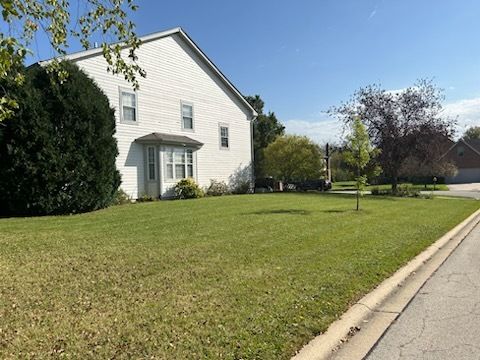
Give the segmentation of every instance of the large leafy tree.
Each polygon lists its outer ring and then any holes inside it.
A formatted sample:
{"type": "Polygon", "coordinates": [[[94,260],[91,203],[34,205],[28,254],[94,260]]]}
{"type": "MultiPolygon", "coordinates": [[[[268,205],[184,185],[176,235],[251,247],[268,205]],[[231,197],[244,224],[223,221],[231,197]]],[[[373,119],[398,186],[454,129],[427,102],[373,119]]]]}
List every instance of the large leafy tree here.
{"type": "Polygon", "coordinates": [[[468,128],[463,135],[463,139],[468,140],[476,140],[480,139],[480,126],[472,126],[468,128]]]}
{"type": "Polygon", "coordinates": [[[279,137],[266,148],[264,153],[265,159],[265,170],[267,174],[277,179],[289,182],[301,181],[320,178],[324,172],[324,159],[320,147],[305,136],[289,135],[279,137]]]}
{"type": "Polygon", "coordinates": [[[278,120],[274,112],[269,112],[264,115],[264,102],[258,94],[254,96],[246,96],[245,98],[256,111],[259,114],[253,123],[253,134],[254,156],[254,172],[256,178],[265,177],[266,175],[265,169],[264,152],[265,148],[270,144],[275,141],[276,138],[284,134],[285,128],[278,120]]]}
{"type": "MultiPolygon", "coordinates": [[[[38,32],[42,32],[49,40],[54,57],[66,55],[69,45],[69,39],[76,38],[84,49],[90,49],[92,38],[101,39],[101,47],[107,64],[107,70],[115,74],[121,74],[137,88],[138,86],[137,75],[145,76],[145,73],[137,63],[136,51],[140,45],[140,41],[135,33],[135,25],[128,18],[130,12],[135,11],[137,7],[132,0],[78,0],[74,2],[67,0],[0,0],[0,7],[4,24],[0,33],[0,81],[8,81],[18,83],[23,82],[22,65],[28,53],[32,53],[31,44],[38,32]],[[129,48],[125,57],[121,52],[122,44],[129,48]]],[[[0,121],[11,116],[18,107],[17,99],[3,89],[0,89],[0,121]]],[[[57,75],[53,80],[61,83],[68,77],[68,73],[61,68],[59,60],[54,60],[49,64],[48,69],[57,75]]]]}
{"type": "MultiPolygon", "coordinates": [[[[378,161],[385,175],[391,179],[392,188],[395,192],[402,166],[408,161],[423,155],[428,147],[428,155],[432,154],[429,148],[432,138],[435,138],[436,146],[450,141],[454,133],[454,120],[446,119],[441,116],[443,96],[443,92],[431,82],[426,80],[420,80],[413,86],[398,92],[388,91],[377,85],[368,86],[357,91],[350,101],[330,109],[330,114],[338,117],[347,125],[352,123],[356,117],[360,117],[365,125],[373,145],[381,151],[378,157],[378,161]]],[[[433,161],[442,161],[440,158],[442,154],[438,154],[433,161]]]]}
{"type": "MultiPolygon", "coordinates": [[[[115,160],[118,152],[115,137],[115,118],[106,96],[91,79],[74,65],[68,63],[63,65],[69,73],[69,80],[61,85],[51,80],[53,75],[40,66],[30,68],[26,71],[24,86],[14,86],[9,89],[18,99],[20,107],[13,116],[4,121],[1,131],[0,148],[0,211],[7,215],[35,215],[77,213],[98,209],[109,205],[113,199],[120,182],[120,177],[115,165],[115,160]]],[[[0,86],[8,86],[0,82],[0,86]]]]}

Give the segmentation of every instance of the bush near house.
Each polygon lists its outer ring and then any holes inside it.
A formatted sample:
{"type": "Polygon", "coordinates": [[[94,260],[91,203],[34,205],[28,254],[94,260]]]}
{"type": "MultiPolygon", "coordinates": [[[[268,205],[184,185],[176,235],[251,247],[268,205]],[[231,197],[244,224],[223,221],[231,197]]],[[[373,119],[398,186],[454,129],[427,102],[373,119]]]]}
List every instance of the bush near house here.
{"type": "Polygon", "coordinates": [[[117,144],[114,137],[115,127],[114,110],[110,108],[107,97],[89,77],[75,65],[66,62],[62,64],[69,75],[67,81],[61,84],[53,79],[54,74],[48,74],[45,69],[39,66],[32,67],[25,70],[25,83],[20,87],[3,82],[1,85],[19,101],[19,108],[13,117],[3,123],[0,148],[0,212],[4,215],[37,215],[79,213],[106,207],[114,201],[120,182],[120,176],[115,166],[115,159],[117,155],[117,144]]]}
{"type": "Polygon", "coordinates": [[[174,190],[176,198],[183,199],[187,199],[200,198],[204,196],[204,192],[195,181],[195,180],[191,178],[187,178],[179,181],[175,186],[174,190]]]}
{"type": "Polygon", "coordinates": [[[228,185],[223,181],[219,181],[214,179],[210,179],[210,184],[206,190],[206,195],[211,196],[220,196],[225,195],[230,193],[228,185]]]}

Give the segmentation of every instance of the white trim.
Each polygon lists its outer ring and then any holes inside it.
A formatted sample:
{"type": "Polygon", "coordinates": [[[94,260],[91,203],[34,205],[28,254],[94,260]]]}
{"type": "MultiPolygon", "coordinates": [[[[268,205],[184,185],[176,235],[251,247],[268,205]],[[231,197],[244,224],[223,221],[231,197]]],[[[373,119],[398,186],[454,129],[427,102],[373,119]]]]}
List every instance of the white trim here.
{"type": "Polygon", "coordinates": [[[147,181],[150,182],[154,182],[156,181],[158,177],[157,172],[157,151],[156,146],[152,145],[148,145],[147,148],[147,181]],[[153,151],[153,158],[154,171],[153,173],[154,175],[153,180],[150,176],[150,167],[151,163],[150,160],[150,156],[149,152],[151,148],[153,151]]]}
{"type": "Polygon", "coordinates": [[[191,102],[181,100],[180,103],[180,108],[181,126],[181,130],[187,132],[195,132],[195,117],[194,104],[191,102]],[[183,106],[190,106],[192,110],[192,128],[185,128],[184,125],[183,106]]]}
{"type": "Polygon", "coordinates": [[[119,87],[119,117],[120,123],[126,124],[137,125],[138,125],[139,121],[138,100],[138,91],[135,91],[129,88],[119,87]],[[124,119],[123,112],[123,93],[133,94],[135,97],[135,121],[127,120],[124,119]]]}
{"type": "Polygon", "coordinates": [[[224,123],[220,123],[218,124],[219,142],[219,148],[222,150],[229,150],[231,146],[231,144],[230,137],[231,139],[230,133],[230,129],[229,124],[224,123]],[[222,128],[226,128],[227,130],[227,136],[228,146],[226,147],[222,145],[222,134],[221,132],[222,128]]]}
{"type": "MultiPolygon", "coordinates": [[[[185,32],[182,28],[178,27],[172,29],[154,33],[138,38],[143,43],[178,34],[196,53],[224,83],[232,93],[236,95],[241,102],[251,113],[250,122],[258,114],[238,90],[219,69],[206,55],[185,32]]],[[[68,60],[75,61],[94,56],[99,56],[103,54],[103,48],[97,48],[81,51],[60,57],[60,60],[64,59],[68,60]]],[[[53,60],[51,59],[38,62],[41,65],[47,64],[53,60]]],[[[119,44],[123,48],[127,48],[126,44],[117,42],[109,45],[119,44]]]]}
{"type": "Polygon", "coordinates": [[[164,178],[165,183],[175,183],[183,179],[188,178],[188,160],[187,151],[192,151],[192,163],[193,167],[192,172],[192,178],[197,182],[197,168],[196,153],[196,149],[189,147],[184,147],[166,146],[163,152],[163,156],[166,157],[168,152],[172,151],[172,158],[173,162],[167,162],[165,158],[163,159],[164,165],[163,163],[164,168],[163,170],[164,174],[163,178],[164,178]],[[175,161],[175,152],[181,152],[179,150],[184,150],[184,158],[185,160],[183,164],[184,166],[185,176],[184,178],[176,177],[176,167],[177,163],[175,161]],[[167,165],[172,164],[172,172],[173,178],[167,178],[167,165]]]}

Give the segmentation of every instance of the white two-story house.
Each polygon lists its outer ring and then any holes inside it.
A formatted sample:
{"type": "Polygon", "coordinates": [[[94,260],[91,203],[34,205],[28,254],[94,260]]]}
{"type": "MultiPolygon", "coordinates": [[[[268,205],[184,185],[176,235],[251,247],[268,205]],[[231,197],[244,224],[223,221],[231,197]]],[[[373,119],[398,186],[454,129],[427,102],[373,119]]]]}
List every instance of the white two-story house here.
{"type": "Polygon", "coordinates": [[[139,65],[146,71],[146,78],[139,78],[139,91],[133,91],[131,85],[121,77],[107,72],[107,66],[100,47],[68,55],[66,58],[75,63],[94,79],[107,96],[116,113],[116,135],[119,151],[117,165],[122,177],[122,189],[134,199],[144,195],[155,197],[170,197],[174,184],[183,178],[192,177],[202,186],[208,186],[211,178],[229,183],[237,175],[252,177],[252,121],[257,114],[240,93],[180,27],[141,37],[142,44],[137,52],[139,65]]]}

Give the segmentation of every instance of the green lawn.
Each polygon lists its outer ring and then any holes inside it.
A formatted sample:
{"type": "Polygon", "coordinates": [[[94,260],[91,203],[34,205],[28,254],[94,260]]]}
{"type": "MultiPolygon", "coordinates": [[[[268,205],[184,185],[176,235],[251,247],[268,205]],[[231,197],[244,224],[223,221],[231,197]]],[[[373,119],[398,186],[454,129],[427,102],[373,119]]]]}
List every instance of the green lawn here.
{"type": "Polygon", "coordinates": [[[0,358],[42,359],[60,357],[79,359],[95,358],[136,359],[287,359],[311,339],[322,331],[354,302],[415,255],[478,208],[480,203],[472,200],[377,198],[362,198],[363,211],[353,212],[354,200],[351,196],[288,193],[221,197],[196,200],[144,203],[115,207],[93,213],[74,216],[0,220],[0,358]]]}
{"type": "MultiPolygon", "coordinates": [[[[332,190],[356,190],[355,181],[344,181],[342,182],[335,182],[331,185],[333,185],[332,190]]],[[[409,186],[412,190],[425,191],[433,191],[433,184],[422,185],[422,184],[403,183],[398,185],[406,186],[405,185],[409,186]]],[[[391,190],[391,184],[383,184],[381,185],[370,185],[366,187],[366,190],[372,190],[373,188],[377,188],[380,190],[391,190]]],[[[447,185],[443,184],[435,184],[435,190],[440,191],[449,191],[447,185]]]]}

